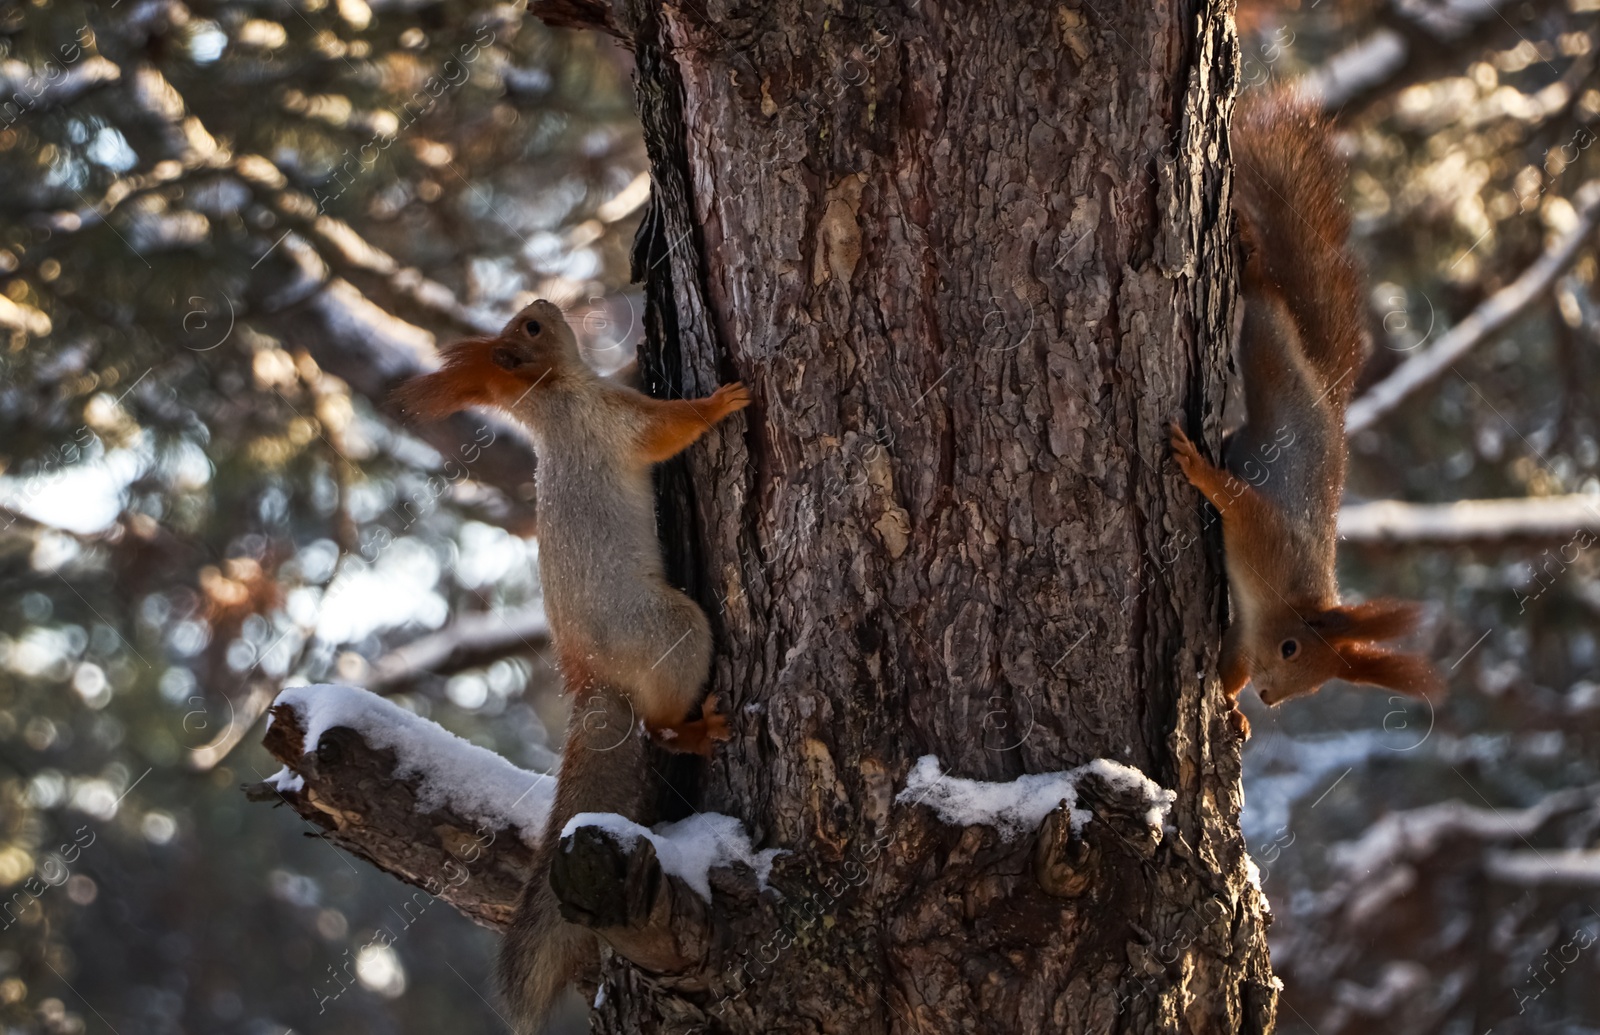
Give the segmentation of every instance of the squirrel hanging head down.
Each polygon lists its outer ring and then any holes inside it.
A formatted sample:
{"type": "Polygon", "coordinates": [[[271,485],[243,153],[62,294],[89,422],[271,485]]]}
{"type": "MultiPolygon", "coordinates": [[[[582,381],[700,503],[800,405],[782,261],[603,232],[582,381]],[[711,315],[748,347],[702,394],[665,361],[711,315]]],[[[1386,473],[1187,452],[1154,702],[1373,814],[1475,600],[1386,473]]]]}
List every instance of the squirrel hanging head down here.
{"type": "MultiPolygon", "coordinates": [[[[1341,679],[1429,697],[1444,686],[1426,657],[1399,651],[1389,643],[1415,631],[1423,610],[1415,603],[1386,599],[1341,605],[1335,574],[1337,518],[1346,476],[1345,411],[1367,353],[1360,269],[1348,249],[1349,221],[1341,196],[1345,173],[1326,128],[1309,105],[1284,94],[1256,92],[1239,101],[1229,139],[1236,169],[1233,203],[1244,253],[1243,314],[1237,353],[1248,417],[1225,443],[1225,469],[1208,462],[1176,423],[1169,430],[1174,455],[1185,476],[1221,513],[1232,619],[1224,639],[1221,666],[1223,689],[1232,700],[1251,682],[1268,705],[1314,692],[1330,679],[1341,679]]],[[[1247,735],[1249,726],[1235,705],[1234,726],[1247,735]]]]}
{"type": "Polygon", "coordinates": [[[1232,663],[1247,669],[1262,701],[1270,706],[1317,691],[1326,681],[1337,679],[1426,695],[1438,680],[1432,665],[1422,656],[1398,652],[1381,644],[1411,634],[1418,627],[1423,609],[1411,602],[1378,599],[1355,605],[1340,605],[1303,615],[1286,608],[1267,615],[1249,637],[1241,637],[1235,651],[1242,656],[1232,663]]]}
{"type": "Polygon", "coordinates": [[[749,405],[750,393],[738,382],[719,387],[706,399],[657,399],[595,373],[583,360],[576,337],[558,306],[541,299],[522,309],[496,337],[469,338],[443,351],[440,369],[402,384],[394,397],[406,414],[434,420],[471,406],[494,406],[526,425],[535,442],[540,581],[563,686],[573,701],[553,807],[534,857],[534,869],[500,953],[501,986],[519,1035],[538,1033],[554,999],[568,983],[597,966],[598,946],[593,931],[564,919],[550,882],[551,861],[567,821],[581,812],[615,813],[645,823],[646,735],[668,750],[705,755],[730,733],[714,697],[703,699],[714,650],[710,625],[699,605],[667,581],[657,530],[650,466],[681,452],[722,420],[749,405]]]}

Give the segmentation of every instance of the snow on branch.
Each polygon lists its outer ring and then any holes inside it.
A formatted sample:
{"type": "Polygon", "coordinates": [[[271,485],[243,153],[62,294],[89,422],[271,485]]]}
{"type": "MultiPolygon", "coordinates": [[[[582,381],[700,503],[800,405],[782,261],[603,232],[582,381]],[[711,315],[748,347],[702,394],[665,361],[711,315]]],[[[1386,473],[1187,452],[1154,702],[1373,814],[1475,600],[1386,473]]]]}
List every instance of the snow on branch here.
{"type": "Polygon", "coordinates": [[[733,817],[712,813],[699,813],[678,822],[663,824],[652,830],[613,813],[579,813],[567,822],[560,834],[564,842],[581,828],[597,828],[608,833],[622,852],[631,854],[640,839],[649,841],[663,872],[679,878],[708,902],[711,898],[710,871],[716,867],[730,867],[737,863],[748,866],[755,872],[759,887],[764,888],[779,849],[755,850],[741,822],[733,817]]]}
{"type": "Polygon", "coordinates": [[[273,714],[289,708],[297,715],[305,754],[316,750],[323,734],[336,727],[351,729],[371,747],[391,750],[396,758],[393,776],[399,780],[415,779],[419,809],[446,809],[479,823],[518,828],[524,841],[536,842],[541,835],[553,801],[554,777],[520,769],[501,756],[469,742],[438,725],[362,689],[339,685],[315,685],[287,689],[278,696],[273,714]]]}
{"type": "Polygon", "coordinates": [[[1476,807],[1455,799],[1386,815],[1372,825],[1359,839],[1335,845],[1328,854],[1336,876],[1359,886],[1395,867],[1430,855],[1454,840],[1487,842],[1516,841],[1525,843],[1553,818],[1591,807],[1595,787],[1561,789],[1528,808],[1476,807]]]}
{"type": "MultiPolygon", "coordinates": [[[[554,798],[555,779],[526,771],[369,691],[346,686],[320,685],[287,689],[278,696],[263,743],[285,768],[247,789],[252,799],[285,803],[329,842],[442,899],[481,925],[505,928],[533,871],[536,849],[554,798]]],[[[691,973],[731,959],[782,927],[779,896],[768,885],[791,887],[808,866],[777,849],[757,850],[738,818],[708,813],[648,828],[617,815],[583,812],[566,823],[551,860],[551,881],[565,917],[595,929],[615,951],[656,973],[691,973]]],[[[994,827],[1003,843],[1033,838],[1034,875],[1045,894],[1068,899],[1125,876],[1159,846],[1175,795],[1128,766],[1102,758],[1063,772],[1028,775],[1002,784],[945,775],[936,755],[918,759],[896,801],[903,805],[925,804],[946,824],[994,827]]],[[[934,832],[926,813],[906,812],[912,828],[934,832]]]]}
{"type": "Polygon", "coordinates": [[[1500,849],[1485,853],[1485,868],[1490,877],[1505,883],[1527,886],[1535,886],[1547,884],[1600,886],[1600,850],[1589,848],[1565,848],[1561,849],[1500,849]]]}
{"type": "MultiPolygon", "coordinates": [[[[1455,799],[1386,814],[1354,840],[1335,844],[1329,849],[1330,880],[1313,912],[1337,931],[1362,930],[1391,911],[1397,900],[1410,893],[1416,882],[1432,880],[1444,859],[1454,860],[1441,876],[1458,867],[1476,893],[1481,893],[1481,876],[1522,888],[1540,884],[1578,884],[1594,882],[1599,872],[1592,849],[1571,843],[1583,840],[1590,824],[1573,820],[1593,812],[1598,785],[1563,788],[1524,808],[1474,805],[1455,799]]],[[[1307,930],[1313,940],[1328,940],[1331,930],[1307,930]]]]}
{"type": "MultiPolygon", "coordinates": [[[[430,370],[433,351],[433,335],[381,308],[347,280],[335,278],[323,285],[326,268],[308,245],[297,246],[293,233],[278,250],[299,266],[300,291],[310,301],[277,315],[285,340],[308,351],[323,370],[339,378],[397,421],[405,420],[390,398],[391,389],[403,379],[430,370]]],[[[407,429],[447,458],[438,481],[455,492],[462,478],[496,488],[505,505],[487,509],[482,518],[521,533],[532,531],[534,513],[531,492],[536,462],[529,440],[508,419],[489,413],[461,413],[440,422],[418,422],[407,429]]]]}
{"type": "Polygon", "coordinates": [[[1403,35],[1385,26],[1334,54],[1320,66],[1309,71],[1302,77],[1301,88],[1305,95],[1316,99],[1325,111],[1337,112],[1355,95],[1381,87],[1405,67],[1410,52],[1403,35]]]}
{"type": "MultiPolygon", "coordinates": [[[[252,799],[287,804],[329,842],[442,899],[477,923],[497,930],[508,925],[524,884],[533,876],[535,852],[554,798],[555,777],[529,772],[366,690],[336,684],[285,689],[274,703],[264,743],[285,769],[245,789],[252,799]]],[[[553,880],[571,919],[597,928],[622,955],[662,970],[684,967],[705,953],[721,915],[712,913],[712,889],[717,889],[718,911],[749,913],[781,851],[755,849],[738,819],[707,813],[648,829],[620,816],[587,812],[568,821],[553,866],[553,880]]],[[[764,913],[745,922],[769,923],[764,913]]]]}
{"type": "Polygon", "coordinates": [[[994,829],[1002,844],[1032,838],[1033,876],[1042,891],[1055,898],[1074,899],[1098,887],[1121,885],[1154,855],[1164,839],[1166,819],[1177,796],[1136,769],[1107,759],[1097,759],[1071,770],[1022,776],[1008,782],[988,782],[954,777],[943,773],[937,756],[927,755],[918,760],[896,800],[897,804],[926,804],[941,822],[967,830],[980,826],[994,829]]]}
{"type": "Polygon", "coordinates": [[[1024,775],[1008,782],[986,782],[950,776],[942,772],[937,756],[927,754],[918,760],[895,802],[928,805],[944,822],[958,826],[989,826],[995,828],[1005,842],[1033,833],[1051,812],[1064,807],[1070,817],[1072,835],[1081,838],[1084,827],[1093,817],[1092,810],[1078,807],[1080,782],[1087,776],[1099,777],[1109,788],[1146,803],[1143,819],[1159,839],[1167,815],[1175,799],[1175,793],[1156,784],[1137,769],[1106,759],[1097,759],[1074,769],[1050,773],[1024,775]]]}
{"type": "Polygon", "coordinates": [[[1337,522],[1341,539],[1361,543],[1458,543],[1518,539],[1558,539],[1584,532],[1600,532],[1600,497],[1580,493],[1559,496],[1519,499],[1467,500],[1441,504],[1418,504],[1395,501],[1377,501],[1343,506],[1337,522]]]}
{"type": "MultiPolygon", "coordinates": [[[[790,934],[795,903],[820,900],[830,907],[841,894],[869,879],[866,864],[898,837],[941,836],[929,813],[906,808],[896,829],[884,830],[835,892],[804,895],[816,862],[775,850],[755,851],[737,819],[704,814],[649,830],[615,815],[579,814],[566,825],[552,863],[552,883],[565,918],[596,930],[614,950],[649,971],[701,979],[725,1000],[739,996],[751,945],[769,947],[790,934]]],[[[989,826],[1000,835],[995,851],[1023,864],[1030,854],[1039,890],[1055,898],[1073,898],[1099,887],[1122,886],[1157,849],[1175,796],[1132,768],[1103,758],[1069,771],[1028,775],[1006,783],[989,783],[944,775],[936,755],[918,760],[895,802],[903,806],[927,805],[937,819],[962,827],[989,826]],[[1105,830],[1105,837],[1082,835],[1105,830]]],[[[995,866],[995,856],[957,848],[946,866],[995,866]]]]}
{"type": "Polygon", "coordinates": [[[1578,257],[1584,244],[1600,222],[1600,181],[1591,181],[1580,187],[1573,200],[1578,214],[1577,223],[1509,285],[1492,295],[1433,345],[1414,354],[1349,406],[1346,418],[1346,435],[1353,435],[1368,428],[1441,375],[1475,347],[1492,337],[1543,295],[1553,283],[1578,257]]]}
{"type": "Polygon", "coordinates": [[[531,875],[533,850],[553,801],[554,777],[525,770],[376,695],[348,686],[321,685],[285,689],[274,705],[264,744],[286,769],[246,789],[253,799],[286,803],[331,843],[442,899],[472,919],[493,929],[508,923],[521,888],[531,875]]]}

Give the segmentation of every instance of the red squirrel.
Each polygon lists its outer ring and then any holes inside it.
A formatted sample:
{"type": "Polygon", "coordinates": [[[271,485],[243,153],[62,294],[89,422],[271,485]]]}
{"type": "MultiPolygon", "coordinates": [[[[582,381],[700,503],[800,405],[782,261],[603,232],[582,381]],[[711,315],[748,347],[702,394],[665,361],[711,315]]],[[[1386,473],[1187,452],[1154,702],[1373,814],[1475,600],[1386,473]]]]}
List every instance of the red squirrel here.
{"type": "Polygon", "coordinates": [[[550,865],[565,824],[579,812],[614,812],[639,821],[645,786],[643,739],[633,733],[639,721],[670,750],[705,754],[729,733],[713,697],[706,699],[701,718],[689,721],[709,675],[713,643],[707,617],[694,601],[667,582],[657,531],[650,467],[679,453],[724,418],[748,405],[750,393],[738,382],[719,387],[708,399],[660,400],[597,375],[581,358],[574,334],[557,305],[541,299],[520,311],[497,337],[468,339],[445,350],[441,369],[402,384],[395,398],[405,413],[435,420],[468,406],[492,406],[511,414],[531,431],[538,462],[536,476],[540,578],[564,687],[574,698],[554,803],[534,865],[500,955],[501,985],[519,1033],[532,1035],[541,1029],[552,1002],[564,987],[598,960],[598,944],[591,930],[564,920],[550,883],[550,865]]]}
{"type": "Polygon", "coordinates": [[[1237,350],[1247,412],[1246,423],[1224,441],[1225,471],[1206,460],[1176,422],[1169,429],[1175,458],[1187,478],[1221,513],[1232,617],[1222,645],[1221,676],[1238,731],[1248,736],[1249,725],[1237,708],[1237,695],[1250,682],[1268,706],[1313,692],[1333,678],[1427,696],[1442,688],[1438,674],[1426,658],[1383,645],[1415,630],[1423,613],[1419,604],[1389,599],[1341,605],[1335,574],[1336,523],[1346,474],[1345,411],[1367,353],[1361,273],[1348,249],[1349,221],[1341,196],[1346,174],[1325,126],[1308,105],[1288,95],[1248,93],[1236,109],[1229,139],[1235,167],[1233,203],[1243,247],[1243,318],[1237,350]]]}

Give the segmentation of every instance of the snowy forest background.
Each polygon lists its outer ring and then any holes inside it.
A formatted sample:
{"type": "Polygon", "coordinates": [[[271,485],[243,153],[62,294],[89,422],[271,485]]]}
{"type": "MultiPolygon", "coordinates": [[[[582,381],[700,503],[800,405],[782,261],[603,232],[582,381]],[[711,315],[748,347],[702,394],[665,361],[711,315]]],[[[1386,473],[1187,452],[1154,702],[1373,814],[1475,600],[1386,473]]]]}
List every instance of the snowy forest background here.
{"type": "MultiPolygon", "coordinates": [[[[313,838],[290,811],[247,802],[240,789],[277,769],[258,744],[262,710],[286,681],[364,684],[531,769],[548,769],[564,716],[544,647],[523,442],[483,415],[428,429],[402,426],[384,397],[437,343],[497,326],[527,297],[567,305],[597,367],[617,366],[642,334],[627,259],[649,192],[625,52],[601,36],[554,31],[505,4],[416,0],[16,3],[0,9],[0,860],[0,1023],[7,1032],[409,1033],[495,1030],[488,933],[313,838]]],[[[1600,190],[1600,1],[1504,3],[1242,3],[1243,90],[1304,78],[1320,91],[1345,134],[1359,249],[1371,268],[1374,381],[1540,275],[1525,308],[1352,442],[1351,501],[1541,500],[1542,532],[1499,519],[1449,541],[1413,520],[1399,542],[1353,521],[1341,573],[1346,588],[1431,602],[1430,646],[1452,688],[1439,707],[1339,687],[1272,713],[1247,700],[1256,735],[1246,749],[1246,832],[1276,915],[1272,941],[1285,1032],[1600,1032],[1600,565],[1592,548],[1600,531],[1600,316],[1594,227],[1600,190]]]]}

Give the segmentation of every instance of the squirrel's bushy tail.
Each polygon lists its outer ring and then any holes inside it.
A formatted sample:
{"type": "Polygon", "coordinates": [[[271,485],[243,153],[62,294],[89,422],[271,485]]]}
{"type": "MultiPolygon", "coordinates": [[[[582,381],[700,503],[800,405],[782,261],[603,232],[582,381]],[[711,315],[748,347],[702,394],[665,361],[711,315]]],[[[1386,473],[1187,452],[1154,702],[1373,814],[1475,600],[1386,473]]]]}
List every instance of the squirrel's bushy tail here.
{"type": "Polygon", "coordinates": [[[1314,105],[1287,92],[1262,89],[1247,92],[1237,101],[1230,130],[1230,148],[1234,163],[1234,208],[1239,215],[1246,248],[1245,289],[1272,293],[1283,302],[1294,321],[1307,359],[1315,366],[1323,386],[1337,398],[1341,414],[1366,355],[1367,337],[1361,314],[1367,311],[1361,288],[1363,275],[1348,253],[1349,218],[1342,196],[1346,176],[1345,163],[1334,151],[1330,132],[1314,105]]]}
{"type": "Polygon", "coordinates": [[[539,1035],[555,999],[567,985],[596,964],[598,947],[594,932],[563,919],[550,880],[551,863],[563,828],[574,815],[584,812],[612,812],[640,822],[646,741],[627,695],[614,687],[588,684],[575,692],[552,811],[534,859],[534,875],[524,888],[518,910],[503,941],[499,959],[500,984],[517,1035],[539,1035]]]}

